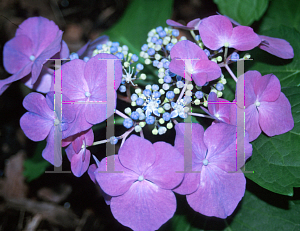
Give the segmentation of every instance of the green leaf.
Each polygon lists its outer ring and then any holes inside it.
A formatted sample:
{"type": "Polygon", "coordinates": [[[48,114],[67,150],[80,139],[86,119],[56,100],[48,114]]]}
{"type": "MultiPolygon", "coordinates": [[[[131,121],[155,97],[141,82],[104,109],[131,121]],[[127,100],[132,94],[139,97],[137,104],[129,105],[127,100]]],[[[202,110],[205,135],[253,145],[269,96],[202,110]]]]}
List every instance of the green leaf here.
{"type": "Polygon", "coordinates": [[[23,175],[27,178],[25,179],[29,182],[41,176],[45,171],[51,164],[44,159],[43,160],[42,153],[42,152],[46,145],[46,141],[44,140],[45,141],[38,142],[35,152],[33,156],[34,157],[29,158],[24,161],[24,170],[23,175]]]}
{"type": "Polygon", "coordinates": [[[109,36],[111,41],[117,41],[128,46],[130,50],[138,55],[140,51],[141,46],[146,43],[147,35],[150,30],[159,26],[166,26],[166,20],[171,17],[173,7],[173,0],[133,0],[127,8],[123,16],[119,22],[105,33],[109,36]]]}
{"type": "MultiPolygon", "coordinates": [[[[286,198],[277,195],[273,196],[268,193],[267,196],[272,196],[273,200],[280,199],[285,202],[284,208],[277,207],[270,204],[260,199],[249,191],[246,191],[242,203],[241,208],[233,218],[233,220],[229,226],[231,228],[226,230],[239,231],[241,230],[246,231],[255,231],[253,230],[262,231],[285,230],[300,230],[300,208],[299,201],[293,200],[288,201],[286,198]]],[[[280,204],[280,201],[270,201],[270,203],[275,204],[280,204]]]]}
{"type": "Polygon", "coordinates": [[[292,112],[295,124],[292,130],[284,134],[271,137],[261,134],[256,140],[252,142],[253,150],[252,156],[250,160],[246,165],[246,171],[254,171],[254,173],[246,173],[245,176],[252,180],[264,188],[280,194],[292,196],[293,194],[293,187],[300,187],[300,157],[299,153],[300,147],[300,105],[299,101],[300,91],[300,87],[291,87],[287,88],[283,88],[282,91],[290,101],[292,108],[292,112]]]}
{"type": "MultiPolygon", "coordinates": [[[[235,231],[262,231],[285,230],[300,230],[300,200],[289,200],[285,197],[280,195],[261,192],[257,194],[260,196],[258,198],[253,192],[246,191],[241,203],[236,210],[233,215],[224,220],[211,217],[206,217],[191,210],[188,215],[176,213],[170,221],[172,231],[197,231],[212,230],[235,231]]],[[[163,231],[168,229],[159,229],[163,231]]]]}
{"type": "Polygon", "coordinates": [[[271,0],[270,3],[269,7],[261,23],[259,32],[273,28],[277,28],[280,25],[291,27],[293,27],[299,31],[300,33],[300,1],[298,0],[271,0]]]}
{"type": "Polygon", "coordinates": [[[281,38],[286,40],[290,43],[294,50],[294,59],[285,60],[274,56],[258,48],[250,52],[253,61],[249,61],[245,62],[245,69],[257,70],[263,75],[272,73],[276,75],[279,79],[282,87],[296,86],[300,86],[300,45],[299,41],[300,37],[300,33],[296,29],[287,27],[281,25],[277,28],[271,29],[260,34],[265,35],[272,37],[281,38]]]}
{"type": "Polygon", "coordinates": [[[229,17],[241,24],[246,26],[250,25],[255,21],[260,19],[266,10],[267,9],[269,0],[214,0],[214,1],[218,6],[220,13],[229,17]]]}

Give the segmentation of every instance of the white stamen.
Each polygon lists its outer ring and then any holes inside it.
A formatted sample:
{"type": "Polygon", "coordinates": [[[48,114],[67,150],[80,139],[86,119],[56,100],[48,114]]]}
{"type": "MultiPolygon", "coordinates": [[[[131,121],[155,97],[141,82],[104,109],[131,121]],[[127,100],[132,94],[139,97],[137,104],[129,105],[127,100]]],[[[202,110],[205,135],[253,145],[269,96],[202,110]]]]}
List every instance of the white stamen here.
{"type": "Polygon", "coordinates": [[[209,162],[207,161],[209,160],[205,159],[203,161],[203,165],[207,166],[209,162]]]}
{"type": "Polygon", "coordinates": [[[91,93],[89,92],[85,92],[85,96],[88,97],[92,96],[91,95],[91,93]]]}
{"type": "Polygon", "coordinates": [[[59,120],[57,119],[54,120],[54,125],[56,126],[60,124],[59,120]]]}
{"type": "Polygon", "coordinates": [[[28,58],[32,61],[34,61],[35,60],[35,56],[32,55],[28,58]]]}
{"type": "Polygon", "coordinates": [[[256,101],[255,103],[256,107],[259,107],[260,106],[260,102],[256,101]]]}
{"type": "Polygon", "coordinates": [[[143,175],[140,175],[138,178],[139,181],[143,181],[144,179],[143,175]]]}

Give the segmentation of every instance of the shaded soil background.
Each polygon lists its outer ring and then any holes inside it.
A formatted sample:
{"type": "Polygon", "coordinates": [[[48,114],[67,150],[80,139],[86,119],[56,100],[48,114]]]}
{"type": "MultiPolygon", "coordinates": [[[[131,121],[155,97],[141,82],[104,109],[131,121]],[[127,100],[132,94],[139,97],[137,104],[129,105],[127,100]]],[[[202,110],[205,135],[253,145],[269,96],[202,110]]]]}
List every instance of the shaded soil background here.
{"type": "MultiPolygon", "coordinates": [[[[0,98],[0,230],[84,230],[130,230],[117,222],[113,217],[108,206],[106,205],[97,188],[85,173],[80,179],[71,174],[45,174],[29,183],[23,176],[23,161],[32,156],[37,145],[26,137],[20,128],[19,121],[21,117],[26,111],[22,105],[23,98],[31,91],[17,82],[12,84],[0,98]]],[[[29,17],[42,16],[54,21],[64,32],[63,39],[68,45],[71,52],[76,51],[88,41],[105,34],[105,30],[114,25],[122,15],[130,2],[130,0],[42,0],[0,0],[0,51],[1,60],[4,44],[13,37],[19,24],[29,17]]],[[[172,19],[184,24],[196,18],[202,18],[214,14],[218,10],[211,0],[174,0],[172,19]]],[[[92,147],[91,152],[103,153],[105,157],[105,144],[101,147],[92,147]]],[[[102,129],[95,133],[95,140],[105,139],[105,133],[102,129]]],[[[8,78],[9,74],[5,71],[1,62],[0,69],[0,79],[8,78]]],[[[71,166],[65,156],[62,169],[69,172],[71,166]]],[[[116,135],[121,135],[125,129],[121,127],[116,127],[116,135]]],[[[168,140],[172,143],[172,136],[168,140]]],[[[50,166],[49,171],[54,170],[50,166]]],[[[125,108],[127,105],[120,106],[125,108]]]]}

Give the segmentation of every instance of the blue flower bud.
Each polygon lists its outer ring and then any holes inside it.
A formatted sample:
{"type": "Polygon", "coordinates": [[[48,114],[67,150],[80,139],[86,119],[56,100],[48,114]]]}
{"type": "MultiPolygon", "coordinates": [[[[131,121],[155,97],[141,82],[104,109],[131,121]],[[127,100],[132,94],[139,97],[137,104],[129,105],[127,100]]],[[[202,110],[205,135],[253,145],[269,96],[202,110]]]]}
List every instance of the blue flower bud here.
{"type": "Polygon", "coordinates": [[[70,54],[69,58],[70,56],[70,60],[79,59],[79,57],[77,53],[73,53],[71,54],[70,54]]]}
{"type": "Polygon", "coordinates": [[[164,82],[166,83],[170,83],[172,80],[173,79],[169,76],[167,74],[164,78],[164,82]]]}
{"type": "Polygon", "coordinates": [[[175,29],[173,29],[172,34],[172,35],[176,37],[179,36],[179,30],[175,29]]]}
{"type": "Polygon", "coordinates": [[[170,114],[171,113],[166,112],[163,114],[163,118],[165,121],[169,121],[171,117],[170,114]]]}
{"type": "Polygon", "coordinates": [[[154,36],[154,37],[151,38],[151,41],[152,43],[156,43],[158,39],[158,38],[154,36]]]}
{"type": "Polygon", "coordinates": [[[145,122],[148,124],[152,124],[156,121],[155,120],[154,116],[147,116],[145,122]]]}
{"type": "Polygon", "coordinates": [[[169,68],[169,66],[170,62],[168,61],[166,61],[163,65],[163,66],[165,69],[169,68]]]}
{"type": "Polygon", "coordinates": [[[136,101],[136,104],[139,106],[143,105],[144,101],[142,98],[138,98],[136,101]]]}
{"type": "Polygon", "coordinates": [[[118,48],[116,46],[112,46],[111,48],[110,46],[110,52],[113,53],[117,52],[118,48]]]}
{"type": "Polygon", "coordinates": [[[115,55],[120,59],[123,59],[124,55],[123,53],[119,52],[115,55]]]}
{"type": "Polygon", "coordinates": [[[117,47],[120,45],[119,42],[114,42],[113,41],[112,46],[117,47]]]}
{"type": "Polygon", "coordinates": [[[156,40],[158,41],[154,44],[158,45],[162,45],[163,44],[163,40],[162,39],[158,39],[160,40],[156,40]]]}
{"type": "Polygon", "coordinates": [[[232,61],[237,61],[239,58],[239,54],[235,52],[233,52],[230,58],[232,61]]]}
{"type": "Polygon", "coordinates": [[[126,91],[126,87],[123,85],[122,84],[119,88],[119,91],[123,93],[124,92],[126,91]]]}
{"type": "Polygon", "coordinates": [[[208,49],[204,49],[205,54],[209,57],[210,55],[210,53],[208,49]]]}
{"type": "Polygon", "coordinates": [[[100,45],[96,45],[98,46],[96,47],[98,50],[102,50],[102,44],[98,44],[100,45]]]}
{"type": "Polygon", "coordinates": [[[147,52],[150,56],[154,55],[155,54],[155,50],[153,48],[149,48],[147,52]]]}
{"type": "Polygon", "coordinates": [[[132,116],[130,117],[134,120],[137,120],[139,117],[139,113],[137,111],[133,111],[130,116],[132,116]]]}
{"type": "Polygon", "coordinates": [[[153,84],[152,86],[152,90],[157,91],[159,90],[159,86],[157,84],[153,84]]]}
{"type": "Polygon", "coordinates": [[[169,91],[166,93],[166,97],[169,99],[175,98],[174,97],[175,95],[173,91],[169,91]]]}
{"type": "Polygon", "coordinates": [[[160,26],[156,28],[157,33],[162,32],[160,31],[164,31],[163,30],[162,26],[160,26]]]}
{"type": "Polygon", "coordinates": [[[152,94],[154,98],[159,98],[161,95],[159,91],[154,91],[156,92],[152,92],[154,93],[152,94]]]}
{"type": "Polygon", "coordinates": [[[138,98],[137,94],[132,94],[131,96],[131,100],[134,101],[136,101],[138,98]]]}
{"type": "Polygon", "coordinates": [[[131,60],[135,62],[138,61],[139,58],[138,57],[136,54],[133,54],[131,58],[131,60]]]}
{"type": "Polygon", "coordinates": [[[142,64],[138,63],[136,66],[136,69],[141,70],[143,70],[144,66],[142,64]]]}
{"type": "Polygon", "coordinates": [[[132,119],[128,118],[126,118],[125,120],[124,118],[123,125],[123,126],[129,129],[130,128],[133,126],[133,122],[132,119]]]}
{"type": "Polygon", "coordinates": [[[218,83],[216,84],[216,88],[218,91],[222,91],[224,88],[223,84],[222,83],[218,83]]]}
{"type": "Polygon", "coordinates": [[[118,140],[115,136],[111,136],[113,137],[110,137],[110,142],[112,145],[117,144],[118,140]]]}
{"type": "Polygon", "coordinates": [[[154,60],[153,62],[153,66],[156,67],[158,67],[156,66],[160,63],[159,62],[158,60],[154,60]]]}
{"type": "Polygon", "coordinates": [[[196,98],[200,99],[203,98],[203,92],[201,91],[197,91],[195,94],[196,98]]]}
{"type": "Polygon", "coordinates": [[[199,41],[200,39],[200,35],[196,35],[195,38],[196,41],[199,41]]]}
{"type": "Polygon", "coordinates": [[[159,36],[162,38],[166,36],[166,31],[162,30],[164,31],[159,32],[159,36]]]}
{"type": "Polygon", "coordinates": [[[149,97],[151,95],[151,91],[149,89],[145,89],[143,92],[143,94],[147,97],[149,97]]]}
{"type": "Polygon", "coordinates": [[[170,43],[166,45],[166,49],[169,51],[171,51],[171,50],[174,45],[173,43],[170,43]]]}
{"type": "Polygon", "coordinates": [[[142,51],[146,51],[148,49],[148,45],[146,44],[144,44],[141,48],[142,51]]]}

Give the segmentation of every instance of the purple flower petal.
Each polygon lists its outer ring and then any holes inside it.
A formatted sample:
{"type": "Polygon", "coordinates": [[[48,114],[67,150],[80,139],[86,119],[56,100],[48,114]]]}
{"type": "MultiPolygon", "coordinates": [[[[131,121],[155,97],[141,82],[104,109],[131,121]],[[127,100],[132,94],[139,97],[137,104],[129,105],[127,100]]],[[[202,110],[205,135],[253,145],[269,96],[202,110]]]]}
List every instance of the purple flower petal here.
{"type": "Polygon", "coordinates": [[[120,161],[124,167],[125,167],[135,172],[139,175],[143,175],[145,171],[154,164],[156,157],[155,149],[154,148],[151,142],[135,135],[131,135],[126,141],[120,149],[118,154],[120,161]]]}
{"type": "Polygon", "coordinates": [[[170,54],[172,59],[176,57],[182,59],[195,59],[208,60],[208,58],[204,51],[197,45],[196,44],[192,42],[187,40],[183,40],[174,45],[174,46],[171,50],[170,54]]]}
{"type": "Polygon", "coordinates": [[[218,15],[214,15],[216,16],[211,16],[202,20],[199,26],[199,30],[200,36],[205,46],[209,48],[209,49],[216,50],[225,45],[225,43],[229,43],[230,42],[230,38],[232,34],[233,28],[231,23],[229,19],[224,16],[218,15]]]}
{"type": "Polygon", "coordinates": [[[192,74],[192,78],[194,81],[198,86],[202,86],[207,82],[214,80],[220,77],[221,75],[221,69],[218,65],[218,64],[209,60],[201,60],[197,62],[194,68],[194,72],[192,74]]]}
{"type": "Polygon", "coordinates": [[[259,37],[253,30],[251,27],[243,26],[238,26],[234,28],[233,29],[229,44],[229,47],[232,47],[240,51],[244,51],[253,49],[261,43],[261,39],[259,37]]]}
{"type": "Polygon", "coordinates": [[[44,140],[48,135],[50,131],[53,126],[53,119],[52,121],[34,113],[28,112],[27,112],[21,117],[20,121],[20,125],[23,131],[28,138],[32,140],[37,142],[38,141],[44,140]]]}
{"type": "Polygon", "coordinates": [[[166,22],[167,25],[181,29],[188,30],[189,30],[193,29],[192,25],[191,27],[185,26],[179,23],[174,21],[175,20],[168,19],[166,22]]]}
{"type": "Polygon", "coordinates": [[[290,59],[294,57],[294,52],[292,47],[286,40],[282,39],[259,35],[259,36],[262,41],[260,45],[259,46],[260,49],[264,50],[269,53],[281,58],[286,59],[290,59]]]}
{"type": "Polygon", "coordinates": [[[77,51],[77,53],[80,59],[83,59],[85,57],[92,57],[93,52],[97,47],[100,44],[105,44],[109,39],[109,37],[105,35],[101,36],[92,41],[88,41],[81,49],[77,51]]]}
{"type": "Polygon", "coordinates": [[[156,230],[162,225],[166,222],[174,215],[176,208],[176,199],[174,193],[171,191],[162,189],[154,184],[145,180],[143,181],[134,183],[126,193],[121,196],[111,198],[111,210],[114,217],[122,224],[129,227],[134,230],[143,230],[147,231],[156,230]]]}
{"type": "Polygon", "coordinates": [[[259,125],[259,116],[260,116],[255,105],[253,104],[251,105],[245,109],[245,130],[248,132],[249,136],[249,140],[250,142],[256,139],[261,133],[261,129],[259,125]]]}
{"type": "Polygon", "coordinates": [[[91,180],[95,183],[96,183],[96,180],[94,172],[95,172],[97,168],[95,164],[93,164],[89,166],[88,170],[88,174],[91,180]]]}
{"type": "Polygon", "coordinates": [[[170,189],[174,188],[180,184],[183,178],[183,173],[179,173],[178,171],[182,171],[182,168],[184,164],[184,160],[183,157],[174,147],[167,143],[163,142],[157,142],[153,144],[156,155],[156,159],[153,165],[146,171],[144,175],[145,179],[150,181],[164,189],[170,189]]]}
{"type": "Polygon", "coordinates": [[[44,93],[48,93],[51,89],[51,85],[53,82],[53,70],[48,68],[44,67],[41,72],[37,80],[33,85],[31,75],[28,75],[21,80],[28,88],[33,89],[39,92],[44,93]]]}
{"type": "MultiPolygon", "coordinates": [[[[95,173],[96,179],[98,183],[105,193],[111,196],[119,196],[123,194],[128,191],[132,184],[136,181],[137,181],[139,175],[125,167],[121,164],[119,159],[119,155],[114,155],[116,156],[109,156],[105,158],[102,159],[98,168],[95,173]],[[107,158],[115,158],[114,163],[115,171],[121,171],[124,173],[111,173],[107,172],[107,158]]],[[[125,145],[127,141],[123,144],[125,145]]]]}
{"type": "Polygon", "coordinates": [[[85,148],[82,148],[79,153],[74,155],[73,156],[71,160],[71,169],[73,174],[77,177],[79,177],[83,175],[87,170],[89,166],[90,160],[90,151],[85,148]]]}
{"type": "Polygon", "coordinates": [[[42,52],[38,55],[34,61],[32,68],[32,84],[34,84],[37,80],[40,74],[44,63],[46,63],[48,59],[55,55],[55,54],[61,50],[61,44],[62,36],[62,32],[60,31],[54,41],[47,45],[42,52]]]}
{"type": "Polygon", "coordinates": [[[187,24],[187,27],[190,27],[194,30],[198,30],[199,28],[200,22],[201,24],[201,19],[199,18],[197,18],[191,21],[187,24]]]}
{"type": "Polygon", "coordinates": [[[10,85],[10,84],[18,80],[19,80],[30,73],[31,69],[31,63],[29,63],[21,69],[21,70],[14,74],[10,77],[6,79],[2,80],[0,80],[0,96],[10,85]]]}
{"type": "Polygon", "coordinates": [[[42,94],[33,92],[29,94],[24,98],[23,103],[24,108],[28,110],[28,111],[36,114],[40,116],[50,120],[53,122],[54,118],[54,111],[50,109],[47,103],[45,98],[42,94]]]}
{"type": "Polygon", "coordinates": [[[30,60],[30,56],[33,55],[33,46],[32,42],[28,37],[24,35],[19,35],[21,36],[15,37],[9,41],[4,45],[3,54],[3,64],[6,71],[12,74],[16,73],[24,67],[29,64],[30,64],[34,63],[30,60]]]}
{"type": "Polygon", "coordinates": [[[253,80],[256,81],[256,82],[254,86],[254,91],[257,96],[257,100],[260,102],[263,101],[272,102],[278,99],[279,96],[281,91],[280,81],[279,80],[276,76],[272,74],[268,74],[268,75],[261,76],[259,79],[253,80]]]}
{"type": "Polygon", "coordinates": [[[206,216],[213,216],[225,219],[227,216],[231,215],[244,195],[246,182],[245,178],[243,173],[228,173],[218,168],[217,166],[208,164],[208,165],[202,167],[201,176],[201,183],[197,191],[187,196],[187,201],[190,206],[196,211],[206,216]]]}
{"type": "MultiPolygon", "coordinates": [[[[256,82],[261,78],[261,74],[257,71],[247,71],[244,75],[239,77],[238,80],[237,86],[244,86],[244,98],[245,100],[240,106],[239,101],[237,103],[240,108],[244,108],[245,105],[246,109],[249,105],[254,104],[257,98],[257,96],[255,93],[254,89],[256,85],[256,82]],[[245,82],[242,84],[240,84],[240,82],[245,82]]],[[[237,90],[236,93],[237,95],[237,90]]]]}
{"type": "Polygon", "coordinates": [[[208,97],[208,104],[209,114],[216,118],[216,120],[224,122],[229,124],[230,122],[230,108],[231,110],[230,102],[224,99],[220,98],[218,98],[215,92],[211,92],[208,97]]]}
{"type": "MultiPolygon", "coordinates": [[[[208,160],[209,164],[213,164],[224,171],[231,172],[237,171],[239,169],[244,165],[244,160],[237,163],[236,151],[237,131],[235,126],[223,123],[217,123],[212,125],[205,131],[204,136],[204,142],[208,148],[207,154],[205,158],[208,160]]],[[[252,147],[248,140],[248,136],[246,136],[244,141],[245,161],[251,156],[252,152],[252,147]]]]}
{"type": "MultiPolygon", "coordinates": [[[[36,57],[40,55],[53,41],[58,39],[58,37],[61,37],[62,33],[54,22],[42,17],[32,17],[25,20],[21,25],[20,23],[19,27],[16,32],[16,36],[22,35],[26,35],[28,37],[34,42],[33,45],[33,49],[35,52],[36,57]]],[[[51,56],[47,58],[51,57],[60,50],[60,46],[58,50],[58,51],[51,56]]],[[[59,44],[61,41],[60,39],[59,44]]]]}
{"type": "Polygon", "coordinates": [[[258,108],[259,114],[259,124],[261,128],[268,136],[272,136],[282,134],[287,132],[291,130],[294,126],[294,122],[291,111],[291,106],[288,100],[284,94],[282,93],[281,92],[279,97],[276,101],[272,102],[267,102],[263,101],[258,108]]]}
{"type": "MultiPolygon", "coordinates": [[[[182,123],[178,123],[175,127],[176,132],[175,143],[174,147],[184,156],[185,152],[192,152],[192,163],[184,163],[187,172],[192,171],[199,171],[201,166],[199,164],[205,157],[206,152],[207,148],[203,140],[204,131],[203,127],[199,124],[194,123],[190,124],[182,123]],[[192,135],[189,140],[187,136],[188,135],[185,131],[186,125],[191,126],[192,135]],[[186,148],[184,143],[185,138],[191,142],[191,145],[186,144],[186,148]]],[[[200,173],[186,173],[182,182],[177,188],[173,189],[176,193],[183,194],[183,195],[192,193],[196,191],[199,185],[200,181],[200,173]]]]}
{"type": "Polygon", "coordinates": [[[61,150],[60,152],[61,146],[61,141],[58,139],[56,139],[57,142],[58,140],[58,143],[55,143],[55,138],[55,136],[59,136],[60,131],[56,128],[53,125],[48,136],[46,140],[47,142],[46,146],[42,153],[43,158],[53,165],[57,167],[61,166],[62,162],[62,156],[60,156],[61,150]]]}

